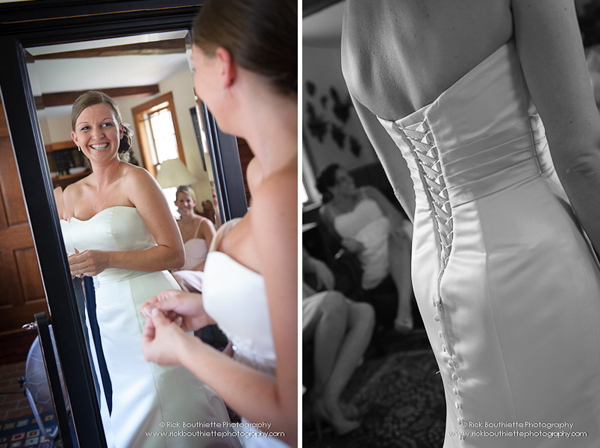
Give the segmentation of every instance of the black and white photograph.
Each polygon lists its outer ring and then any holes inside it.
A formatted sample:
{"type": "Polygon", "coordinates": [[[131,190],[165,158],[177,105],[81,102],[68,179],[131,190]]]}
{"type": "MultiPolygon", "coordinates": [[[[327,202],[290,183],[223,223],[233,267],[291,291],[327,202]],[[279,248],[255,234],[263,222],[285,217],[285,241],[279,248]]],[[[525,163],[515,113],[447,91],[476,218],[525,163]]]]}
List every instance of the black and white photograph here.
{"type": "Polygon", "coordinates": [[[302,133],[303,233],[303,447],[595,447],[600,443],[600,338],[600,272],[596,252],[600,250],[599,205],[600,142],[598,57],[600,5],[597,1],[350,1],[305,1],[303,7],[302,133]]]}

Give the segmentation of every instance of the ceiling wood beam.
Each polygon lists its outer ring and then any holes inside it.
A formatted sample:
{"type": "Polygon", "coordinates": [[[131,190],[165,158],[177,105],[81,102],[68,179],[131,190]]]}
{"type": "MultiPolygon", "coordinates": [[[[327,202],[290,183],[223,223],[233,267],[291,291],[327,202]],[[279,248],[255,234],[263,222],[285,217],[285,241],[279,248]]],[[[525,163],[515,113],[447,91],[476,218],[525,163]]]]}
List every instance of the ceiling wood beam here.
{"type": "MultiPolygon", "coordinates": [[[[42,94],[41,97],[35,97],[37,109],[66,105],[72,105],[77,98],[89,90],[85,90],[81,91],[76,91],[42,94]]],[[[149,96],[154,94],[159,93],[159,85],[148,85],[144,86],[125,87],[102,89],[96,89],[105,93],[114,99],[120,98],[149,96]]]]}
{"type": "Polygon", "coordinates": [[[35,60],[61,59],[76,58],[87,58],[116,56],[145,55],[156,55],[180,53],[185,53],[186,49],[186,42],[184,38],[132,44],[70,51],[44,54],[34,56],[35,60]]]}

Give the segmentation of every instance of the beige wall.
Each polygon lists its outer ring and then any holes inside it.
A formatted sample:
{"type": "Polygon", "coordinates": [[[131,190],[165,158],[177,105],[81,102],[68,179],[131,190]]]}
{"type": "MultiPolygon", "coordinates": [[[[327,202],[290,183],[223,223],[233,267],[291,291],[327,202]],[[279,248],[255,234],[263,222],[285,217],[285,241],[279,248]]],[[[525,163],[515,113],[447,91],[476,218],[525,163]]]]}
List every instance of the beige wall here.
{"type": "MultiPolygon", "coordinates": [[[[209,181],[213,179],[208,154],[205,154],[205,160],[207,167],[207,171],[204,171],[194,128],[190,112],[190,108],[195,107],[192,76],[188,69],[178,74],[165,80],[159,84],[161,93],[173,92],[173,96],[182,144],[187,167],[198,180],[192,187],[196,194],[198,201],[209,200],[212,198],[209,181]]],[[[199,204],[198,209],[202,208],[199,204]]]]}

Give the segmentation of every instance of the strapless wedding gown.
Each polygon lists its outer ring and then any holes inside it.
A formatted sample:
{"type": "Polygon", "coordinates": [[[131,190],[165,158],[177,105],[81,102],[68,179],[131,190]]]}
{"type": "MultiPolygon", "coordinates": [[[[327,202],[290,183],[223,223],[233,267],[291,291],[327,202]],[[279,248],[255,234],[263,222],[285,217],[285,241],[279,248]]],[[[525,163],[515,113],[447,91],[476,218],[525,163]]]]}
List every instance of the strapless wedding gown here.
{"type": "MultiPolygon", "coordinates": [[[[205,268],[203,303],[205,310],[217,324],[233,345],[234,357],[237,361],[268,374],[275,375],[276,363],[276,356],[264,279],[261,275],[242,265],[226,254],[218,250],[220,243],[228,231],[240,221],[236,218],[222,225],[214,238],[209,251],[205,268]]],[[[236,428],[243,434],[240,438],[245,448],[288,448],[287,444],[278,439],[267,436],[271,430],[266,422],[260,422],[255,426],[243,419],[241,428],[236,428]]]]}
{"type": "MultiPolygon", "coordinates": [[[[141,337],[146,320],[139,312],[141,304],[164,289],[180,289],[168,271],[150,273],[110,268],[94,277],[97,317],[103,351],[112,384],[112,412],[109,417],[103,396],[101,411],[108,442],[118,448],[209,447],[240,447],[236,437],[206,436],[214,428],[204,429],[205,434],[201,435],[202,423],[217,424],[229,423],[228,413],[221,398],[184,367],[162,367],[145,361],[141,347],[141,337]]],[[[156,243],[136,208],[116,206],[105,209],[86,221],[73,218],[69,221],[61,220],[61,226],[67,252],[71,255],[75,250],[136,251],[154,247],[156,243]]]]}
{"type": "Polygon", "coordinates": [[[544,127],[528,92],[515,44],[511,41],[496,51],[427,106],[398,121],[379,120],[395,142],[409,165],[416,195],[412,260],[412,274],[415,293],[444,385],[447,405],[447,429],[444,447],[545,447],[600,447],[600,273],[597,261],[576,219],[556,175],[546,141],[544,127]]]}

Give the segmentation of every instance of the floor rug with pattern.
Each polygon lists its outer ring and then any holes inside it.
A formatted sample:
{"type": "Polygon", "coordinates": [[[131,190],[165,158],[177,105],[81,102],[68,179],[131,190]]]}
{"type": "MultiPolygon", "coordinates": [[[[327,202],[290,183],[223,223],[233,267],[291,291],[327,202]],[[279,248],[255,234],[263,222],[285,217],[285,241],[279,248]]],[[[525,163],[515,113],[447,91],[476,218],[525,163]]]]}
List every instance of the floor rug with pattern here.
{"type": "Polygon", "coordinates": [[[390,448],[394,447],[407,448],[440,448],[443,444],[445,429],[445,401],[442,383],[434,356],[427,343],[424,332],[417,332],[411,336],[387,341],[384,355],[368,359],[357,369],[345,390],[342,399],[358,407],[361,412],[361,427],[345,436],[337,436],[331,428],[323,430],[319,439],[316,428],[305,423],[303,430],[303,446],[310,448],[390,448]]]}
{"type": "MultiPolygon", "coordinates": [[[[0,423],[0,448],[54,448],[53,442],[44,437],[40,431],[37,422],[33,416],[28,416],[0,423]]],[[[52,431],[57,425],[55,417],[52,413],[40,416],[47,430],[52,431]]]]}

